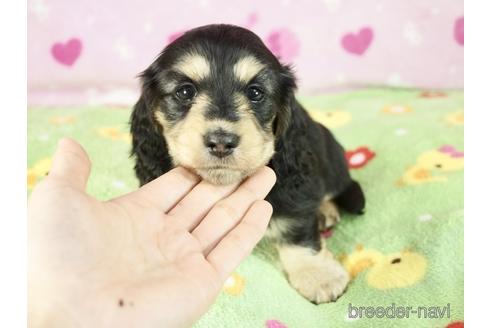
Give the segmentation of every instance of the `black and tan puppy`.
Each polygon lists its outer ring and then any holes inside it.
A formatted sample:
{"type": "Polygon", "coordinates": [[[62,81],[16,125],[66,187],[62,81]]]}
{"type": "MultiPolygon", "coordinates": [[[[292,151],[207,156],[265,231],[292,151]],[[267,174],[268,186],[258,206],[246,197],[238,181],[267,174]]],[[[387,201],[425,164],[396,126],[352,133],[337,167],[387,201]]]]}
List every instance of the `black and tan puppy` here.
{"type": "Polygon", "coordinates": [[[266,199],[273,205],[274,214],[269,227],[268,236],[275,238],[281,263],[292,286],[309,300],[318,303],[332,301],[342,294],[350,278],[343,268],[321,244],[318,224],[323,217],[323,225],[331,225],[339,219],[337,206],[351,213],[362,213],[364,206],[364,198],[360,185],[349,176],[343,149],[328,130],[312,120],[295,98],[296,81],[289,67],[283,66],[254,33],[239,27],[228,25],[209,25],[191,30],[166,47],[154,62],[142,74],[142,95],[135,106],[131,120],[131,131],[133,138],[133,154],[136,158],[135,170],[141,184],[151,181],[177,165],[183,166],[197,173],[204,179],[216,184],[228,184],[240,181],[264,165],[269,165],[277,174],[277,183],[266,199]]]}

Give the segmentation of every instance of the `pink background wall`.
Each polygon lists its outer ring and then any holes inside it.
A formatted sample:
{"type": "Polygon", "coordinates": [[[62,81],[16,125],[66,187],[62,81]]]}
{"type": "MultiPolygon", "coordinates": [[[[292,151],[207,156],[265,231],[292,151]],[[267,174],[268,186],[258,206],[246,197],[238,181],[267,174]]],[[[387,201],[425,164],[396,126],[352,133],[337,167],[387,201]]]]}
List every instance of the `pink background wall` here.
{"type": "Polygon", "coordinates": [[[299,78],[301,93],[314,93],[347,87],[376,85],[403,86],[426,88],[463,88],[463,0],[307,0],[303,1],[287,0],[268,1],[186,0],[175,1],[157,0],[138,1],[98,0],[71,1],[63,0],[28,0],[28,104],[73,104],[80,103],[99,104],[103,103],[126,104],[135,101],[138,90],[137,74],[148,66],[162,48],[174,37],[186,29],[210,23],[230,23],[245,26],[257,33],[284,62],[293,63],[299,78]]]}

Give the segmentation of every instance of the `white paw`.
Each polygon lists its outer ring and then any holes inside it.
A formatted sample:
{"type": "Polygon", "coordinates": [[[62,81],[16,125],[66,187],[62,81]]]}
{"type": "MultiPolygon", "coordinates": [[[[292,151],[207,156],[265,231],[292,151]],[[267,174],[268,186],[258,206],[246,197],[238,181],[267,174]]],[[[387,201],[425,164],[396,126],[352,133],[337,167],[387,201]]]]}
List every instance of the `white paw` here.
{"type": "Polygon", "coordinates": [[[334,301],[344,292],[350,279],[348,274],[340,263],[333,259],[328,251],[322,251],[309,260],[300,258],[300,262],[294,271],[287,272],[290,283],[299,293],[312,302],[319,304],[334,301]]]}

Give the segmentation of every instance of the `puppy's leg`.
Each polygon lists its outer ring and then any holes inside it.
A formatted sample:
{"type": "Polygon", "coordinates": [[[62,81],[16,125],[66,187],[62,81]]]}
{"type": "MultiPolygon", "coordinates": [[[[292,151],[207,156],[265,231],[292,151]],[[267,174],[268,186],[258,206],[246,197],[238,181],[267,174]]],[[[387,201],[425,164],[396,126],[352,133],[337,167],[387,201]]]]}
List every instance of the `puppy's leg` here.
{"type": "Polygon", "coordinates": [[[320,222],[320,230],[324,230],[333,226],[340,221],[340,215],[336,204],[332,201],[330,196],[326,195],[323,199],[320,206],[319,211],[321,221],[320,222]]]}
{"type": "Polygon", "coordinates": [[[277,230],[280,234],[277,237],[277,247],[281,263],[291,285],[302,295],[309,300],[315,303],[323,303],[336,300],[344,291],[349,281],[349,276],[343,267],[333,256],[329,251],[321,247],[320,235],[318,229],[318,223],[316,215],[312,214],[308,219],[287,219],[279,218],[282,222],[277,230]]]}

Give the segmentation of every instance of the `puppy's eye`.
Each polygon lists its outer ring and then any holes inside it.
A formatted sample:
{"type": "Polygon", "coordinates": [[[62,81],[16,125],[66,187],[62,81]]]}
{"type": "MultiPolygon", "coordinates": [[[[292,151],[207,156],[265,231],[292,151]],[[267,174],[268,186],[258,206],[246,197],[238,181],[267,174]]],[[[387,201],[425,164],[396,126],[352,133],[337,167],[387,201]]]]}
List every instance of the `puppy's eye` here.
{"type": "Polygon", "coordinates": [[[253,102],[257,102],[261,101],[264,97],[264,93],[259,87],[255,86],[249,86],[246,93],[249,100],[253,102]]]}
{"type": "Polygon", "coordinates": [[[175,94],[178,99],[182,101],[189,101],[193,99],[196,95],[197,91],[194,85],[189,83],[187,84],[181,85],[181,86],[177,88],[175,94]]]}

